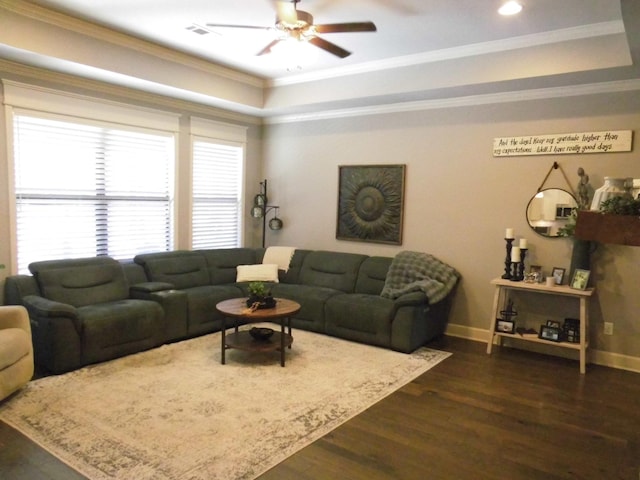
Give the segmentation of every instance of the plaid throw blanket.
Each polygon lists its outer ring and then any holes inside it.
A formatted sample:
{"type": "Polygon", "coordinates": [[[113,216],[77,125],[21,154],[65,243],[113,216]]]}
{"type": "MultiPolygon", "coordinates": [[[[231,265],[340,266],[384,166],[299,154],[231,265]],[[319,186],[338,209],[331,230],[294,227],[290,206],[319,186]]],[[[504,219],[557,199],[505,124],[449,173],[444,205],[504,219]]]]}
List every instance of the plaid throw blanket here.
{"type": "Polygon", "coordinates": [[[406,293],[417,291],[424,291],[430,303],[434,304],[443,299],[454,287],[460,275],[455,269],[439,260],[433,256],[425,253],[408,251],[404,251],[397,254],[393,259],[386,277],[381,296],[387,298],[394,299],[406,293]]]}

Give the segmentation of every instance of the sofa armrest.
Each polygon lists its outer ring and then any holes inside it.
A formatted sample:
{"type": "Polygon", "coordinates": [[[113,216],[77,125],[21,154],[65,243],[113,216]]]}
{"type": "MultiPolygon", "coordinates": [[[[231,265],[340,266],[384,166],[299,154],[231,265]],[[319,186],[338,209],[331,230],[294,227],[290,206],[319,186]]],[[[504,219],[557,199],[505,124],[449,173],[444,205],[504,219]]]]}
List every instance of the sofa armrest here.
{"type": "Polygon", "coordinates": [[[185,291],[173,289],[171,283],[159,282],[147,282],[143,284],[136,284],[130,288],[130,292],[131,298],[145,300],[150,300],[158,303],[163,308],[166,321],[166,332],[165,341],[171,341],[183,338],[187,336],[188,321],[188,296],[185,291]]]}
{"type": "Polygon", "coordinates": [[[139,298],[135,295],[139,293],[148,294],[161,291],[171,290],[175,288],[173,284],[165,282],[146,282],[133,285],[130,288],[130,293],[132,298],[139,298]]]}
{"type": "Polygon", "coordinates": [[[41,369],[55,373],[60,373],[77,368],[82,365],[82,346],[81,341],[82,323],[77,309],[71,305],[54,301],[35,295],[29,295],[23,298],[23,303],[29,313],[31,323],[35,362],[41,369]]]}
{"type": "Polygon", "coordinates": [[[421,305],[428,306],[429,302],[427,297],[425,293],[421,291],[414,291],[402,295],[394,300],[394,305],[396,309],[406,306],[419,306],[421,305]]]}
{"type": "Polygon", "coordinates": [[[46,298],[35,295],[27,295],[23,300],[25,306],[30,313],[36,316],[52,318],[59,317],[68,317],[78,321],[78,313],[76,308],[71,305],[50,300],[46,298]]]}

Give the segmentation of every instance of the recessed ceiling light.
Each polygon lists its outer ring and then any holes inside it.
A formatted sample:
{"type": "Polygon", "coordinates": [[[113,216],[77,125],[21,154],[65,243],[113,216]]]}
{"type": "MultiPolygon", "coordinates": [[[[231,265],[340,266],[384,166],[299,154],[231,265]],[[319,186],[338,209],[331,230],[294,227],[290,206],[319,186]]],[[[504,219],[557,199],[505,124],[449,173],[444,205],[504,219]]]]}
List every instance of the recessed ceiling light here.
{"type": "Polygon", "coordinates": [[[523,8],[521,4],[514,0],[512,0],[503,4],[498,11],[500,15],[513,15],[519,13],[523,8]]]}

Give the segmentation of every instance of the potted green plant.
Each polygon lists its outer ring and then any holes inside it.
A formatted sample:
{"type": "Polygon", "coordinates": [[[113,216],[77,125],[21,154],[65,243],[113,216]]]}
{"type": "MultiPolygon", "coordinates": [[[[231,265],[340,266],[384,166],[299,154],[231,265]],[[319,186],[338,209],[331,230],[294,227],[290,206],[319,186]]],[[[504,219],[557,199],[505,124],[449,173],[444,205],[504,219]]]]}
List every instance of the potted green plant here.
{"type": "Polygon", "coordinates": [[[275,301],[270,291],[267,287],[264,282],[257,281],[255,282],[250,282],[248,286],[249,297],[247,300],[247,306],[259,309],[270,308],[275,307],[275,301]]]}

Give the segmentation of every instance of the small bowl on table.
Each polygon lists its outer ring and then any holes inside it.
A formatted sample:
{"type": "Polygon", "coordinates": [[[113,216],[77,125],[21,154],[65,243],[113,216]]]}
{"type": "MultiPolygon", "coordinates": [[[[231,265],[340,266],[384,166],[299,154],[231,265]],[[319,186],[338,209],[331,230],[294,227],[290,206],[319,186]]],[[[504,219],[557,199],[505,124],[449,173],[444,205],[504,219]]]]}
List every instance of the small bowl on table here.
{"type": "Polygon", "coordinates": [[[260,327],[252,327],[249,331],[250,335],[256,340],[261,341],[265,341],[269,339],[273,334],[274,330],[270,328],[260,327]]]}

